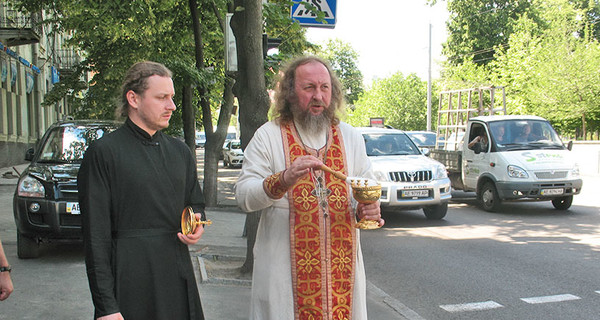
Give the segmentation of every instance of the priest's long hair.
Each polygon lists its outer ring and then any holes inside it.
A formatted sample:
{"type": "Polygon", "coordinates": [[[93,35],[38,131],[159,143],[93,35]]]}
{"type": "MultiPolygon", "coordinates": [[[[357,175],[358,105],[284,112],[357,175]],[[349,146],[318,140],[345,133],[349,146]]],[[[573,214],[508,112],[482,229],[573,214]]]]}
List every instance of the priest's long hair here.
{"type": "Polygon", "coordinates": [[[308,63],[315,62],[322,64],[326,67],[330,76],[332,85],[331,100],[329,108],[331,113],[331,123],[337,125],[340,121],[339,115],[343,113],[344,103],[344,96],[342,92],[342,86],[328,62],[321,58],[316,56],[301,56],[290,61],[280,74],[280,78],[276,86],[275,100],[271,110],[272,118],[281,123],[290,123],[294,118],[292,109],[294,104],[298,100],[295,91],[295,77],[297,68],[308,63]]]}
{"type": "Polygon", "coordinates": [[[127,98],[127,93],[131,90],[139,95],[143,95],[148,88],[148,78],[155,75],[172,78],[172,72],[166,67],[163,64],[151,61],[142,61],[136,63],[130,67],[126,74],[121,87],[121,100],[116,110],[116,118],[119,119],[126,118],[130,107],[127,98]]]}

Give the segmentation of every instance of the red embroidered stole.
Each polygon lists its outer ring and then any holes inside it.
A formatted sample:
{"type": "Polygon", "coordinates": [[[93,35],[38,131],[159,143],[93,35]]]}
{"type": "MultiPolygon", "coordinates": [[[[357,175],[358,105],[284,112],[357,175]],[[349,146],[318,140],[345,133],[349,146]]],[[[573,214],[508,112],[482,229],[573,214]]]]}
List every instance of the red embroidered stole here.
{"type": "MultiPolygon", "coordinates": [[[[312,172],[287,191],[290,204],[290,231],[292,278],[295,310],[295,319],[305,320],[332,319],[346,320],[352,318],[352,307],[356,259],[356,232],[354,226],[356,221],[350,204],[351,196],[347,183],[336,178],[329,173],[325,173],[325,188],[331,190],[327,200],[327,210],[323,209],[316,194],[314,178],[312,172]]],[[[346,172],[345,152],[339,127],[332,126],[326,146],[317,152],[320,160],[326,159],[326,165],[335,170],[346,172]]],[[[287,168],[298,157],[309,154],[304,148],[293,124],[281,126],[287,168]]]]}

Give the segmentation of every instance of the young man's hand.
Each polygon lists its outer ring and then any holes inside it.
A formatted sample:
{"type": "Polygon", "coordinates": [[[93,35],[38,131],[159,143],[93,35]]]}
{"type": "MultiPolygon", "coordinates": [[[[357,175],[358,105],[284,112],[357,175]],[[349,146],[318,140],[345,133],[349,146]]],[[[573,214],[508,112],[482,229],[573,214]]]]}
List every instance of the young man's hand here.
{"type": "MultiPolygon", "coordinates": [[[[196,244],[198,242],[202,235],[204,231],[204,226],[202,225],[198,225],[195,229],[193,233],[186,235],[180,232],[177,235],[181,242],[188,245],[196,244]]],[[[200,221],[201,219],[201,214],[198,213],[194,213],[196,221],[200,221]]]]}

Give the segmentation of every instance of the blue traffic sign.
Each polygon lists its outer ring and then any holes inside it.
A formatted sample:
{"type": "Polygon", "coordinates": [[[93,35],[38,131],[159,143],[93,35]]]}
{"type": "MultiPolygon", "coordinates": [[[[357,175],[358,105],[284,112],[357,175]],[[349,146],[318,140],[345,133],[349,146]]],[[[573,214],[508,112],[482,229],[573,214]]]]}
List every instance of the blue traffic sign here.
{"type": "Polygon", "coordinates": [[[334,28],[336,23],[336,4],[337,0],[306,0],[304,1],[294,1],[291,10],[291,16],[293,20],[298,21],[301,26],[323,27],[328,28],[334,28]],[[317,20],[318,17],[316,13],[309,9],[306,5],[307,3],[315,7],[317,11],[323,12],[324,16],[322,20],[317,20]]]}

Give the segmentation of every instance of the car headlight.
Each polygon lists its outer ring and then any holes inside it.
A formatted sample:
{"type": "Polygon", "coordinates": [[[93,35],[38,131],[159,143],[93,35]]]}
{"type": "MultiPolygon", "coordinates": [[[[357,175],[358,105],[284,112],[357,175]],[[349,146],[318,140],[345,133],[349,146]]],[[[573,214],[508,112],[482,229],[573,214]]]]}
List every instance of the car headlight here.
{"type": "Polygon", "coordinates": [[[388,176],[387,172],[378,171],[374,171],[375,179],[378,181],[390,181],[389,174],[388,176]]]}
{"type": "Polygon", "coordinates": [[[442,165],[437,165],[435,169],[433,179],[436,180],[440,179],[444,179],[448,177],[446,168],[442,165]]]}
{"type": "Polygon", "coordinates": [[[572,169],[570,173],[572,177],[578,177],[580,176],[579,165],[577,164],[575,164],[573,169],[572,169]]]}
{"type": "Polygon", "coordinates": [[[45,194],[45,189],[41,182],[34,178],[30,176],[26,176],[26,177],[22,179],[19,183],[17,191],[18,196],[25,197],[38,197],[43,198],[45,194]]]}
{"type": "Polygon", "coordinates": [[[509,177],[516,178],[528,178],[528,176],[527,172],[523,169],[517,166],[511,165],[510,164],[507,168],[507,172],[509,177]]]}

